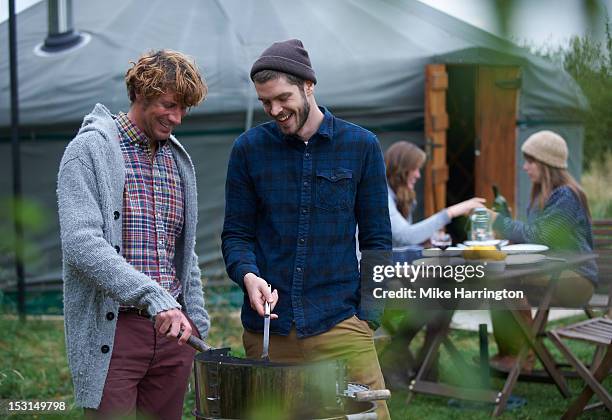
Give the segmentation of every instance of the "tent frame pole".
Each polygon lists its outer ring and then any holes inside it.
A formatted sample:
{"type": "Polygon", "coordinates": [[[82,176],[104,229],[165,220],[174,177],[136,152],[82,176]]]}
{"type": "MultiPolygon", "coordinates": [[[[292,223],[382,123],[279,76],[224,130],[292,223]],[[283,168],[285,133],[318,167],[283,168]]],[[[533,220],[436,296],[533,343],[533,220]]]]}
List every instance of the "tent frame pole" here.
{"type": "Polygon", "coordinates": [[[19,316],[21,320],[25,319],[26,312],[25,299],[25,281],[23,259],[23,228],[21,218],[21,201],[22,197],[21,178],[21,168],[19,134],[19,113],[18,90],[17,53],[16,19],[15,6],[15,0],[9,0],[9,49],[11,97],[11,138],[13,181],[13,196],[12,205],[15,234],[14,243],[14,255],[17,279],[18,309],[19,316]]]}

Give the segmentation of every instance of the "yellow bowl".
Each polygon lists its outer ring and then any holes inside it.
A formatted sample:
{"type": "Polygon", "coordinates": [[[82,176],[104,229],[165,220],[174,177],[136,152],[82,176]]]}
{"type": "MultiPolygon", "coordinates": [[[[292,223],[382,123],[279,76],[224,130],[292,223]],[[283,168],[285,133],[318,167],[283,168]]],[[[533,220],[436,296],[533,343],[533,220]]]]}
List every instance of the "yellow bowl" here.
{"type": "Polygon", "coordinates": [[[469,260],[480,260],[503,261],[506,259],[506,253],[499,250],[494,246],[471,246],[464,250],[462,255],[464,259],[469,260]]]}

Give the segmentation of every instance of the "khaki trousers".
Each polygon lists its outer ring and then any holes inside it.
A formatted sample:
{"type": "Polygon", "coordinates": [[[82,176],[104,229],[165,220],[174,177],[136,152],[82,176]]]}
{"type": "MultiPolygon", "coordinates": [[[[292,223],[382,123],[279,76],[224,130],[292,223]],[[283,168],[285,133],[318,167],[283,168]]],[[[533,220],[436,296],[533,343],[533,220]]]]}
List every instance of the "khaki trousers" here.
{"type": "MultiPolygon", "coordinates": [[[[373,332],[365,321],[359,320],[355,315],[336,325],[330,330],[321,334],[305,338],[298,338],[294,327],[288,336],[270,335],[269,353],[270,361],[292,363],[303,363],[334,359],[343,359],[347,361],[348,377],[349,381],[366,385],[373,389],[384,389],[385,386],[373,341],[373,332]]],[[[243,334],[243,342],[247,358],[260,359],[263,345],[262,340],[263,335],[245,330],[243,334]]],[[[379,419],[390,419],[389,412],[385,401],[377,401],[377,413],[379,419]]]]}

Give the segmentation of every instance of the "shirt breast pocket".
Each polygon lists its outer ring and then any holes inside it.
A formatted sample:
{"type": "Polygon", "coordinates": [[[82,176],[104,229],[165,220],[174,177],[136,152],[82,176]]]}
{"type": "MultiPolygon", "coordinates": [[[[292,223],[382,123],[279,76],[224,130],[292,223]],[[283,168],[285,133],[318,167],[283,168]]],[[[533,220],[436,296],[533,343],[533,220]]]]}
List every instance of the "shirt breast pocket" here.
{"type": "Polygon", "coordinates": [[[351,170],[342,168],[336,168],[334,169],[320,169],[316,171],[316,193],[315,206],[328,211],[332,211],[347,210],[351,208],[353,192],[353,174],[351,170]]]}

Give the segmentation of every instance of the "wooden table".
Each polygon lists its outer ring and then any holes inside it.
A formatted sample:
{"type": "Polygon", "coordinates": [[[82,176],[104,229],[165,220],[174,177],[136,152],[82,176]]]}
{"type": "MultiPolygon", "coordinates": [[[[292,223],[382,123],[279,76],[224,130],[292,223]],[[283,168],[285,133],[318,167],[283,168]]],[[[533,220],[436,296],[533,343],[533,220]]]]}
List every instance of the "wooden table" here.
{"type": "Polygon", "coordinates": [[[563,396],[568,399],[571,395],[566,380],[558,369],[552,356],[543,343],[543,334],[547,321],[551,301],[557,280],[562,271],[574,269],[582,264],[596,258],[597,254],[563,255],[551,254],[552,257],[562,257],[566,261],[547,261],[527,266],[507,267],[503,273],[495,274],[488,274],[487,278],[501,282],[511,282],[534,276],[550,275],[551,280],[546,287],[538,306],[534,321],[531,326],[526,326],[518,311],[508,307],[526,340],[526,346],[522,348],[515,363],[508,373],[505,383],[500,391],[490,389],[464,388],[442,383],[437,380],[431,380],[428,376],[434,366],[441,345],[444,344],[454,362],[464,368],[470,368],[448,337],[450,326],[450,317],[448,324],[439,329],[433,338],[416,376],[409,386],[410,393],[407,402],[409,402],[415,393],[421,393],[475,401],[487,402],[494,404],[493,416],[500,416],[506,407],[509,398],[518,379],[522,365],[531,348],[563,396]]]}

